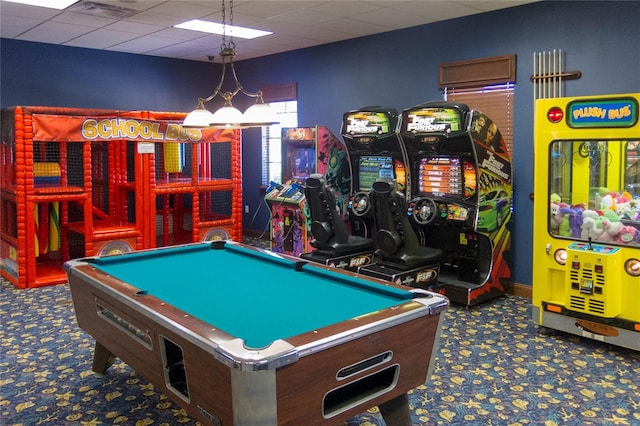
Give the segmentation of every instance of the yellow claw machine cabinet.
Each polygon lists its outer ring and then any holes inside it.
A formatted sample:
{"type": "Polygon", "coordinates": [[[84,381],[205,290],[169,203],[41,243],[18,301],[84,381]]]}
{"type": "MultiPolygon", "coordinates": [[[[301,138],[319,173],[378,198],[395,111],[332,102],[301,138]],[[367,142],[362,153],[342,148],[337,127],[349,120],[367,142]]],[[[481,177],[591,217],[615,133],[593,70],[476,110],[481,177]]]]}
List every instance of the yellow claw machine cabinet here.
{"type": "Polygon", "coordinates": [[[640,93],[537,100],[535,110],[534,173],[533,320],[544,331],[557,330],[640,351],[640,127],[638,120],[640,93]]]}

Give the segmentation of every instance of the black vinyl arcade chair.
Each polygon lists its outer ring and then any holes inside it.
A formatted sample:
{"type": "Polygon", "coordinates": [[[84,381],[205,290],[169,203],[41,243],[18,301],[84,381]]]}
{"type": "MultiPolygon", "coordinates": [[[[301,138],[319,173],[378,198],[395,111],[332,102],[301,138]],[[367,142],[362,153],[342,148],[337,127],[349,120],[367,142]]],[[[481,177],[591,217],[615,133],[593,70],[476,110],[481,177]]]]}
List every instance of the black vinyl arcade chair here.
{"type": "Polygon", "coordinates": [[[306,201],[309,207],[311,219],[311,233],[313,238],[310,244],[319,251],[334,255],[342,255],[370,250],[373,251],[373,239],[351,235],[345,223],[337,212],[335,196],[332,190],[328,188],[323,175],[319,174],[312,174],[306,181],[304,191],[306,201]]]}
{"type": "Polygon", "coordinates": [[[374,246],[377,250],[376,252],[381,258],[381,263],[396,267],[405,269],[422,266],[428,264],[438,264],[443,252],[436,248],[421,246],[408,218],[406,203],[403,195],[398,191],[395,180],[384,178],[378,178],[374,183],[370,194],[375,220],[376,232],[374,238],[374,246]]]}

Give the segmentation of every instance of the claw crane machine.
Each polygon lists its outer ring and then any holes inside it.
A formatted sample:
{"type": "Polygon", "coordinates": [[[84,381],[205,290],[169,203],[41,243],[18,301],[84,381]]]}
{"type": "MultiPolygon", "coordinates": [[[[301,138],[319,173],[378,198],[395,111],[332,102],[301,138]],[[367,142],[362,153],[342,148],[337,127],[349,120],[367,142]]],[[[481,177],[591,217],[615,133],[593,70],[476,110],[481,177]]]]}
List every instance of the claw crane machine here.
{"type": "Polygon", "coordinates": [[[533,285],[533,321],[545,331],[553,329],[640,351],[640,125],[638,121],[640,93],[585,97],[538,99],[535,106],[534,170],[533,285]]]}

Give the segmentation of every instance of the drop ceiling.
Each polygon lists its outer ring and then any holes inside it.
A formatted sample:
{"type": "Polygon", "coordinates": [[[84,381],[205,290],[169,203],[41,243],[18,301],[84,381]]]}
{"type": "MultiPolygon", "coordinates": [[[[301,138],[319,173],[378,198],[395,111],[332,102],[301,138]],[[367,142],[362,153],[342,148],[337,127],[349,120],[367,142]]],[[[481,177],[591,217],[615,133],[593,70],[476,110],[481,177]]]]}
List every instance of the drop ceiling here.
{"type": "MultiPolygon", "coordinates": [[[[222,22],[222,1],[188,0],[107,0],[83,1],[62,11],[14,3],[2,0],[0,4],[0,35],[4,38],[86,48],[191,60],[220,62],[219,54],[222,36],[174,28],[176,24],[195,18],[222,22]]],[[[539,0],[473,0],[369,1],[304,1],[235,0],[233,4],[233,24],[271,31],[272,35],[250,40],[235,39],[238,60],[258,57],[375,34],[532,3],[539,0]]],[[[229,0],[226,0],[226,23],[230,22],[229,0]]]]}

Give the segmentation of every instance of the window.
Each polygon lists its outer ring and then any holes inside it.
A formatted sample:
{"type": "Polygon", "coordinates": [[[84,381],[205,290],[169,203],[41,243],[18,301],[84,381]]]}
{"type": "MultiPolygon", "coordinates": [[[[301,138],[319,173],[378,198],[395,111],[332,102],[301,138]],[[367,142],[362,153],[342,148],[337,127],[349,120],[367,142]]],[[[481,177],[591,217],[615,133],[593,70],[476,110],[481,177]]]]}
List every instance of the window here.
{"type": "Polygon", "coordinates": [[[270,102],[270,106],[275,110],[278,117],[279,117],[280,123],[270,126],[263,127],[262,134],[262,185],[268,185],[271,181],[281,183],[282,163],[281,154],[281,132],[282,128],[297,127],[297,100],[292,101],[270,102]]]}
{"type": "Polygon", "coordinates": [[[510,83],[458,89],[449,89],[445,88],[445,100],[452,102],[457,102],[466,104],[471,108],[482,112],[492,119],[497,125],[507,147],[507,151],[512,157],[513,149],[513,107],[514,85],[510,83]]]}
{"type": "Polygon", "coordinates": [[[439,87],[445,90],[444,96],[447,101],[467,104],[471,108],[485,114],[496,123],[507,147],[508,154],[512,157],[513,149],[513,104],[514,86],[516,79],[516,54],[511,54],[444,63],[439,65],[439,87]]]}

